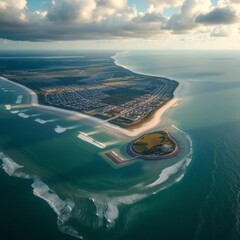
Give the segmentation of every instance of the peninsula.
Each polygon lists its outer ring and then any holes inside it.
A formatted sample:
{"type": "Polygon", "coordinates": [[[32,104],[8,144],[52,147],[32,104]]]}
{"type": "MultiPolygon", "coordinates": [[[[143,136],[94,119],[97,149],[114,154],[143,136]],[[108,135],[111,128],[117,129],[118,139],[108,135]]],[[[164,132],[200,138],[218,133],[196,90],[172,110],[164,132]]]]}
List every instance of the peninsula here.
{"type": "Polygon", "coordinates": [[[115,125],[130,130],[135,129],[142,125],[150,119],[154,118],[154,114],[160,109],[168,108],[167,105],[174,97],[174,93],[179,83],[176,81],[161,77],[138,74],[116,64],[109,53],[94,54],[92,53],[85,56],[78,56],[68,57],[67,61],[64,57],[53,60],[47,58],[43,59],[33,58],[25,60],[27,64],[22,63],[23,59],[19,59],[22,65],[21,70],[13,66],[9,69],[1,68],[1,75],[14,82],[21,84],[35,92],[37,95],[39,104],[50,106],[73,111],[97,118],[110,125],[115,125]],[[47,67],[42,66],[38,69],[37,62],[42,61],[47,67]]]}

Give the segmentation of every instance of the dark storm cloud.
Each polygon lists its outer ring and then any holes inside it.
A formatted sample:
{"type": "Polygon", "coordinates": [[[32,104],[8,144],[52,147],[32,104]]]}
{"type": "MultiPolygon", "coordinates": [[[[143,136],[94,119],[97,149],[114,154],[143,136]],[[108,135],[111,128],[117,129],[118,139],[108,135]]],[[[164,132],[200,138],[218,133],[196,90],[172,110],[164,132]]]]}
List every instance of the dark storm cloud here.
{"type": "Polygon", "coordinates": [[[207,25],[211,25],[226,24],[232,24],[238,21],[235,11],[232,10],[228,8],[217,8],[212,11],[206,14],[202,14],[197,17],[196,19],[196,23],[199,23],[207,25]]]}

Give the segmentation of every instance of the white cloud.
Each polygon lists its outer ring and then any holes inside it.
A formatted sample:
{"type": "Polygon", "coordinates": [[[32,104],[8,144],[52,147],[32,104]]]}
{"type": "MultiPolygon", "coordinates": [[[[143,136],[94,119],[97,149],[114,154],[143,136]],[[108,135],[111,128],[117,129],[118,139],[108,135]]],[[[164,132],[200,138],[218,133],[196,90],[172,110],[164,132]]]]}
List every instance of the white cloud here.
{"type": "Polygon", "coordinates": [[[11,0],[0,0],[0,21],[2,21],[5,23],[10,23],[18,21],[25,21],[27,20],[26,11],[27,5],[27,1],[25,0],[17,0],[19,1],[11,0]]]}
{"type": "Polygon", "coordinates": [[[58,0],[56,1],[52,1],[52,4],[49,5],[48,12],[47,16],[50,21],[57,22],[63,22],[67,23],[72,22],[78,22],[78,21],[83,23],[90,22],[92,19],[92,15],[93,11],[96,7],[96,2],[93,0],[58,0]]]}
{"type": "Polygon", "coordinates": [[[186,0],[181,7],[177,13],[172,16],[166,26],[166,28],[172,30],[176,32],[178,31],[182,32],[185,31],[190,30],[196,27],[195,18],[201,14],[207,13],[211,8],[212,4],[210,0],[186,0]]]}
{"type": "Polygon", "coordinates": [[[165,8],[174,7],[178,7],[182,5],[184,1],[185,0],[147,0],[147,1],[150,5],[147,11],[150,13],[155,13],[157,12],[162,13],[165,8]]]}
{"type": "MultiPolygon", "coordinates": [[[[171,38],[175,34],[185,34],[191,37],[193,33],[206,34],[213,36],[221,35],[223,31],[217,30],[226,24],[227,21],[219,20],[223,11],[219,11],[219,9],[229,9],[228,13],[234,12],[236,16],[233,18],[228,18],[228,25],[236,24],[235,28],[239,24],[239,20],[238,16],[240,12],[239,2],[235,0],[219,0],[217,6],[213,6],[210,0],[147,0],[150,6],[146,12],[139,12],[133,7],[129,6],[127,0],[52,0],[50,4],[45,4],[45,10],[32,11],[28,9],[26,0],[0,0],[0,38],[16,40],[42,41],[55,40],[113,39],[150,39],[171,38]],[[173,6],[176,8],[176,13],[169,17],[164,16],[163,10],[173,6]],[[234,6],[238,6],[237,10],[233,10],[234,6]],[[213,24],[219,24],[218,28],[213,24]]],[[[238,32],[233,31],[238,36],[238,32]]]]}

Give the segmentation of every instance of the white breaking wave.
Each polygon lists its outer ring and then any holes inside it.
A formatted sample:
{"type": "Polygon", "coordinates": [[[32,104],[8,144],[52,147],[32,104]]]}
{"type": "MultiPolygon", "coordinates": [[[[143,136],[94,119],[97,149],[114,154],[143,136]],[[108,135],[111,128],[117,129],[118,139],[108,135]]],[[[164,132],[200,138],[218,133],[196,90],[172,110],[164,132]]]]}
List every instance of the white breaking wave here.
{"type": "Polygon", "coordinates": [[[38,118],[33,121],[37,122],[41,124],[44,124],[57,121],[58,119],[42,120],[44,119],[42,119],[38,118]]]}
{"type": "Polygon", "coordinates": [[[58,216],[57,221],[58,227],[60,231],[67,234],[80,239],[83,239],[76,230],[66,224],[71,217],[72,216],[72,212],[75,206],[74,202],[69,199],[67,200],[63,200],[42,181],[39,179],[35,177],[35,178],[32,185],[34,195],[46,201],[48,204],[58,216]]]}
{"type": "Polygon", "coordinates": [[[39,179],[34,179],[34,181],[32,185],[34,195],[38,196],[40,198],[44,199],[54,211],[57,215],[61,215],[61,213],[63,210],[67,213],[71,212],[73,207],[74,207],[74,203],[70,203],[68,204],[64,201],[59,198],[55,192],[51,191],[47,185],[39,179]]]}
{"type": "Polygon", "coordinates": [[[189,135],[185,132],[174,125],[171,126],[180,132],[183,133],[188,140],[190,145],[190,152],[192,155],[193,148],[192,141],[189,135]]]}
{"type": "Polygon", "coordinates": [[[0,159],[1,159],[3,163],[2,162],[2,167],[6,173],[10,176],[13,176],[17,169],[23,168],[24,167],[16,163],[10,158],[7,156],[5,156],[3,152],[0,152],[0,159]]]}
{"type": "Polygon", "coordinates": [[[185,160],[181,161],[176,164],[164,169],[159,176],[159,178],[157,180],[150,184],[146,186],[147,188],[152,187],[154,187],[161,184],[165,182],[173,175],[177,174],[180,169],[182,169],[183,165],[185,161],[183,161],[185,160]]]}
{"type": "Polygon", "coordinates": [[[62,133],[68,130],[74,129],[79,127],[79,125],[76,125],[68,127],[63,127],[59,125],[57,125],[55,129],[54,127],[54,131],[57,133],[62,133]]]}
{"type": "Polygon", "coordinates": [[[129,205],[133,204],[147,197],[147,195],[143,194],[133,194],[128,196],[124,196],[109,198],[108,197],[94,196],[96,197],[89,199],[93,201],[96,207],[96,214],[99,218],[100,219],[99,224],[101,225],[102,223],[101,219],[105,218],[109,224],[113,225],[115,222],[119,215],[119,206],[123,204],[128,205],[129,205]]]}
{"type": "Polygon", "coordinates": [[[176,183],[181,181],[183,179],[184,175],[184,173],[180,175],[175,181],[176,183]]]}
{"type": "Polygon", "coordinates": [[[58,125],[57,125],[55,129],[54,127],[55,132],[58,133],[62,133],[66,131],[67,129],[62,127],[58,125]]]}
{"type": "Polygon", "coordinates": [[[29,179],[30,177],[29,175],[23,172],[17,170],[23,169],[24,168],[23,166],[18,164],[11,159],[11,158],[7,156],[2,152],[0,152],[0,158],[2,161],[2,168],[9,176],[13,176],[21,178],[29,179]]]}
{"type": "MultiPolygon", "coordinates": [[[[176,164],[164,169],[159,176],[159,178],[154,182],[146,186],[147,188],[151,187],[155,187],[156,186],[164,183],[172,176],[173,176],[179,172],[180,170],[185,171],[187,167],[190,164],[191,160],[191,159],[188,155],[188,157],[177,163],[176,164]]],[[[174,182],[179,182],[184,177],[184,173],[176,179],[175,180],[174,182]]]]}
{"type": "Polygon", "coordinates": [[[43,115],[41,113],[37,114],[34,114],[30,115],[23,113],[25,112],[22,112],[18,113],[18,116],[26,119],[31,117],[35,117],[43,115]]]}
{"type": "Polygon", "coordinates": [[[22,103],[23,97],[23,95],[20,95],[17,97],[16,104],[18,104],[22,103]]]}
{"type": "Polygon", "coordinates": [[[9,176],[13,176],[26,179],[32,179],[33,181],[32,185],[34,195],[46,201],[58,216],[58,221],[57,219],[58,226],[60,231],[67,234],[80,239],[83,239],[83,237],[79,235],[77,231],[69,226],[67,225],[67,221],[71,218],[71,214],[73,210],[75,205],[73,201],[69,200],[64,200],[60,199],[58,195],[53,191],[42,181],[37,177],[31,176],[22,171],[18,171],[24,168],[24,166],[18,164],[9,157],[7,156],[2,152],[0,152],[0,158],[2,161],[2,168],[9,176]]]}
{"type": "Polygon", "coordinates": [[[15,111],[10,111],[12,114],[16,114],[20,112],[19,110],[13,110],[15,111]]]}
{"type": "MultiPolygon", "coordinates": [[[[182,171],[183,173],[174,180],[174,183],[181,181],[185,175],[186,169],[189,165],[192,159],[192,152],[193,154],[192,145],[192,141],[189,135],[174,125],[171,126],[173,127],[180,132],[183,133],[188,140],[190,145],[190,150],[188,154],[186,155],[184,159],[183,159],[179,162],[173,165],[162,170],[162,171],[160,174],[158,179],[152,183],[146,186],[148,188],[154,187],[160,185],[167,182],[168,181],[170,177],[175,175],[179,172],[182,171]]],[[[166,188],[171,186],[173,183],[172,183],[167,186],[165,186],[153,194],[155,194],[160,191],[166,189],[166,188]]]]}
{"type": "Polygon", "coordinates": [[[30,116],[26,114],[21,112],[22,113],[18,113],[18,116],[23,118],[26,119],[30,117],[30,116]]]}

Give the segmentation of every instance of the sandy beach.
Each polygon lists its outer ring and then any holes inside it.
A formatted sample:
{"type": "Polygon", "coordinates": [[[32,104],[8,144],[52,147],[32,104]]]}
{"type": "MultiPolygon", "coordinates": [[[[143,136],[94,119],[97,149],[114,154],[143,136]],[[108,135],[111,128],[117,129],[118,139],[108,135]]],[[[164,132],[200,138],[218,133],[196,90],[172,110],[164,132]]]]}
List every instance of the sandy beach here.
{"type": "MultiPolygon", "coordinates": [[[[129,137],[136,137],[145,132],[155,127],[161,123],[162,117],[169,109],[175,106],[179,103],[180,99],[180,92],[182,88],[182,83],[178,86],[174,93],[174,98],[172,99],[159,109],[150,117],[141,124],[141,123],[131,129],[125,129],[118,126],[97,118],[86,115],[78,112],[55,107],[51,106],[42,105],[38,103],[38,97],[36,93],[30,89],[18,83],[11,81],[4,77],[0,77],[0,81],[1,80],[14,85],[24,90],[29,94],[31,98],[30,102],[30,106],[47,111],[54,112],[66,116],[70,117],[77,120],[83,119],[87,119],[95,123],[100,125],[107,130],[117,134],[122,134],[129,137]]],[[[125,66],[120,65],[114,57],[111,58],[115,60],[116,65],[123,67],[130,71],[132,71],[125,66]]],[[[145,75],[147,74],[142,74],[145,75]]]]}

